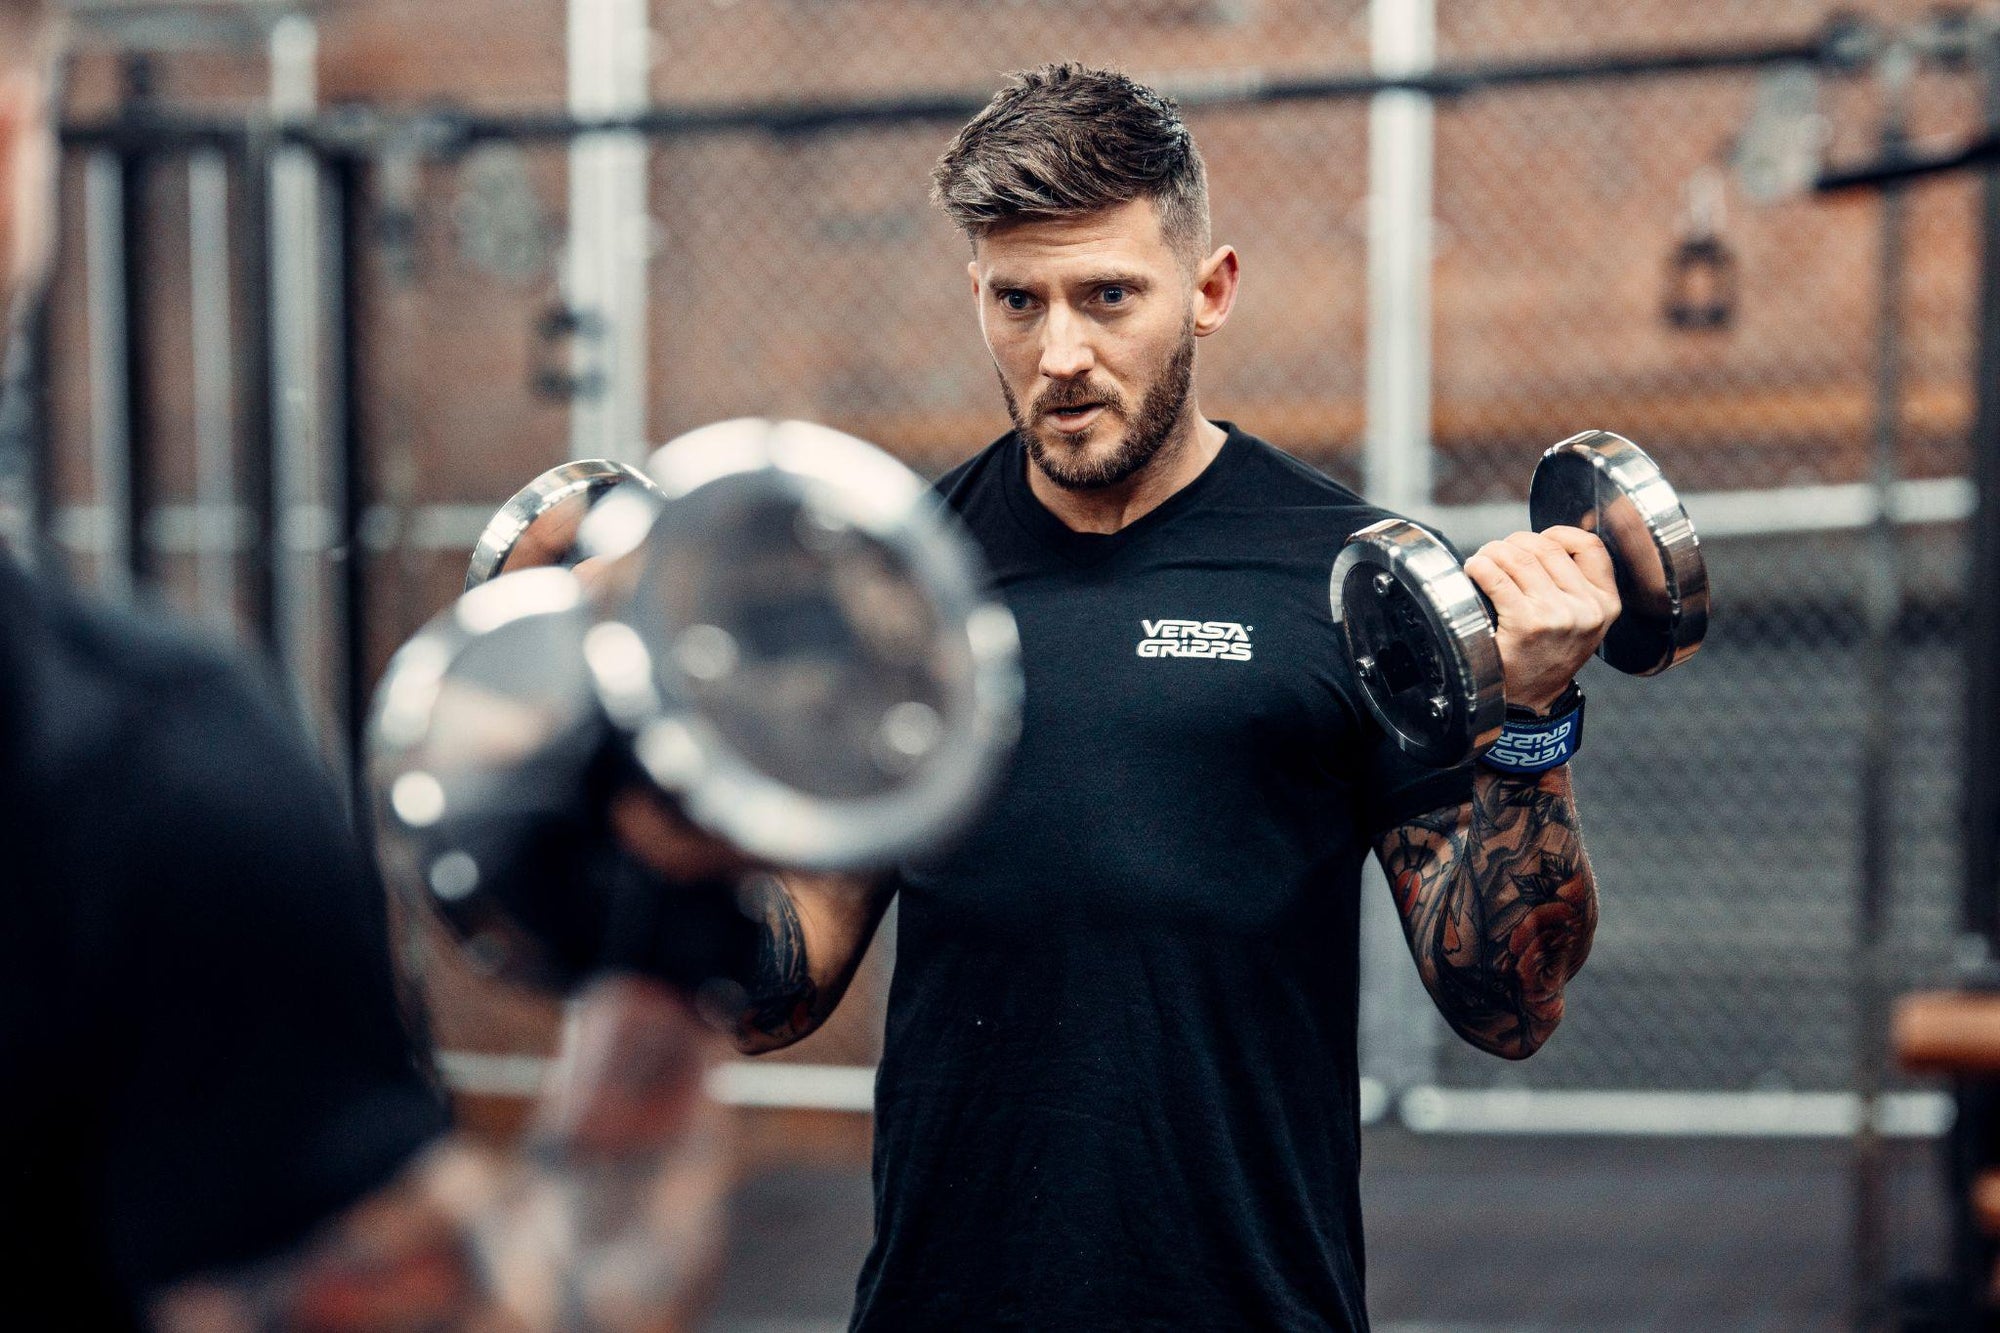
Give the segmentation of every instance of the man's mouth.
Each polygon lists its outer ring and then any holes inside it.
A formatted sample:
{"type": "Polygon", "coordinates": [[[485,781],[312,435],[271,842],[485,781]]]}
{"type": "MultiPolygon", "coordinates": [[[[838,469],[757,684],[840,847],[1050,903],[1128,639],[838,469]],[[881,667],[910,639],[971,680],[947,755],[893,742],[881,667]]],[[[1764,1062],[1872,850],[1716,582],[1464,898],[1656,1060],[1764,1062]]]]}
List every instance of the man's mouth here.
{"type": "Polygon", "coordinates": [[[1084,404],[1070,405],[1046,410],[1043,416],[1059,430],[1066,432],[1079,432],[1094,422],[1103,408],[1103,403],[1092,402],[1084,404]]]}

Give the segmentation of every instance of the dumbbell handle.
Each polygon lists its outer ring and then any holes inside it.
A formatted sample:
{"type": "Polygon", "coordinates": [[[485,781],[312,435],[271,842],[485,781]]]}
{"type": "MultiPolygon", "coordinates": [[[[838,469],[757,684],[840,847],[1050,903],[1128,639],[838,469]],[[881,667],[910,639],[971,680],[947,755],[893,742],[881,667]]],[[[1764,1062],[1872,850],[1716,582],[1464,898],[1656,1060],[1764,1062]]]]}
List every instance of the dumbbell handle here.
{"type": "Polygon", "coordinates": [[[625,464],[605,459],[581,459],[559,465],[535,478],[498,509],[481,534],[470,561],[464,587],[469,591],[506,570],[552,564],[571,568],[588,554],[576,538],[584,516],[609,494],[631,486],[655,494],[659,488],[644,473],[625,464]],[[564,521],[557,516],[565,511],[572,517],[568,527],[551,539],[543,536],[543,525],[564,521]]]}

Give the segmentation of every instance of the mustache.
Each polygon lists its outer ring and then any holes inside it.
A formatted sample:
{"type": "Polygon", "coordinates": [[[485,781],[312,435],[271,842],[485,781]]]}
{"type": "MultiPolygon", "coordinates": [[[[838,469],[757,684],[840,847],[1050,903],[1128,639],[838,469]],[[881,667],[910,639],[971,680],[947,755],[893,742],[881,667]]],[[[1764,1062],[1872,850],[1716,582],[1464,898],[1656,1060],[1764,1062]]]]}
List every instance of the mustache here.
{"type": "Polygon", "coordinates": [[[1052,386],[1037,399],[1033,406],[1035,416],[1039,418],[1057,411],[1100,404],[1116,408],[1122,405],[1117,394],[1080,382],[1067,382],[1052,386]]]}

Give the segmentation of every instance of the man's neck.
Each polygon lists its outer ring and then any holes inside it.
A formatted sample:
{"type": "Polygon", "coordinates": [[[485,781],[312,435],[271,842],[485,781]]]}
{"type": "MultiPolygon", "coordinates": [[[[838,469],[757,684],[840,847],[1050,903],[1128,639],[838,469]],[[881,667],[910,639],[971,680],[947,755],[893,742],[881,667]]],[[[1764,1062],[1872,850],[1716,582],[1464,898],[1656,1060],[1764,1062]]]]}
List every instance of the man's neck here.
{"type": "Polygon", "coordinates": [[[1143,517],[1198,477],[1218,455],[1227,437],[1225,430],[1202,417],[1192,402],[1182,424],[1149,463],[1118,484],[1086,490],[1068,490],[1054,483],[1031,459],[1027,465],[1029,487],[1037,499],[1073,532],[1112,534],[1143,517]]]}

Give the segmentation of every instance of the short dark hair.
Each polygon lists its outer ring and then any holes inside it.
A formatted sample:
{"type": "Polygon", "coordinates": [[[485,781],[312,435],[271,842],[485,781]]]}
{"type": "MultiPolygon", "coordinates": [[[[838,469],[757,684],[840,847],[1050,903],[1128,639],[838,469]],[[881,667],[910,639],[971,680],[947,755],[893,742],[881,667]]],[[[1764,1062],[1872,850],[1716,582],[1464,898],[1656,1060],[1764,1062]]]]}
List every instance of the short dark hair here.
{"type": "Polygon", "coordinates": [[[1118,72],[1062,61],[1017,73],[954,138],[932,170],[932,199],[973,241],[1012,223],[1076,216],[1146,198],[1155,203],[1165,240],[1190,267],[1209,249],[1209,216],[1206,168],[1174,101],[1118,72]]]}

